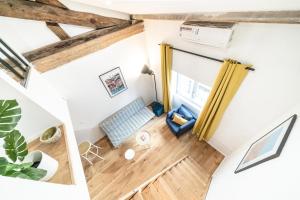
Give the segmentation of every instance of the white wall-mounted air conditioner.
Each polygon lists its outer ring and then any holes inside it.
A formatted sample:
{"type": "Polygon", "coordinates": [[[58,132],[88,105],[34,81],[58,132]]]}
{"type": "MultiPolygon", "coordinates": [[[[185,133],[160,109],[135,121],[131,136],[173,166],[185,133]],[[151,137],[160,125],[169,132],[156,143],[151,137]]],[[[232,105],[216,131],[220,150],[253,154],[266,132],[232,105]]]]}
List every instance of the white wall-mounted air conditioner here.
{"type": "Polygon", "coordinates": [[[179,34],[182,39],[192,42],[215,47],[224,48],[228,47],[233,33],[233,26],[234,24],[225,25],[213,26],[207,25],[206,23],[196,24],[185,24],[185,23],[180,26],[180,34],[179,34]]]}

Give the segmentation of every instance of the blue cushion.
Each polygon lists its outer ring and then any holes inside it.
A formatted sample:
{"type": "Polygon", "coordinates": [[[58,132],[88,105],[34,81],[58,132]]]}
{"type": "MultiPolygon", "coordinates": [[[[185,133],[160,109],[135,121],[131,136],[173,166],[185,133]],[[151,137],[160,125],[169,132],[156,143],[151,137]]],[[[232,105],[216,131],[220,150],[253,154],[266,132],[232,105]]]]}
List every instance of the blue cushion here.
{"type": "Polygon", "coordinates": [[[193,114],[192,116],[191,111],[189,111],[186,107],[182,105],[179,109],[178,112],[181,116],[182,115],[185,119],[189,121],[189,120],[193,119],[193,114]]]}

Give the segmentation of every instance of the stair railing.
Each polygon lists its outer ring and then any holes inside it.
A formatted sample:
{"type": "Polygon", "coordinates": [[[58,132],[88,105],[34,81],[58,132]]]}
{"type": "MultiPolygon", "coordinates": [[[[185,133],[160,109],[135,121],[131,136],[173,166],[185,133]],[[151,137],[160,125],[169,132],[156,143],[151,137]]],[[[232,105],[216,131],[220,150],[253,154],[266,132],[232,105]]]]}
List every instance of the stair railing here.
{"type": "Polygon", "coordinates": [[[0,38],[0,68],[4,69],[12,78],[19,82],[25,87],[26,87],[26,85],[30,70],[30,66],[28,62],[14,51],[11,47],[0,38]]]}

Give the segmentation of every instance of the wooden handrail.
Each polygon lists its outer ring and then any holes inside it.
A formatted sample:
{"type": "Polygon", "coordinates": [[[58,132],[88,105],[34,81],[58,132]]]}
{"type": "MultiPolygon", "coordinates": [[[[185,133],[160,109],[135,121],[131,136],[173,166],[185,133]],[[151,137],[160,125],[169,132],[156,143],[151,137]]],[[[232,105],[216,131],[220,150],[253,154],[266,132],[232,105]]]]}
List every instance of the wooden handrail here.
{"type": "Polygon", "coordinates": [[[160,172],[143,183],[136,188],[125,195],[119,198],[119,200],[127,200],[133,196],[138,192],[143,190],[146,187],[157,179],[162,175],[175,166],[183,160],[189,156],[187,155],[183,156],[183,157],[172,164],[164,169],[160,172]]]}

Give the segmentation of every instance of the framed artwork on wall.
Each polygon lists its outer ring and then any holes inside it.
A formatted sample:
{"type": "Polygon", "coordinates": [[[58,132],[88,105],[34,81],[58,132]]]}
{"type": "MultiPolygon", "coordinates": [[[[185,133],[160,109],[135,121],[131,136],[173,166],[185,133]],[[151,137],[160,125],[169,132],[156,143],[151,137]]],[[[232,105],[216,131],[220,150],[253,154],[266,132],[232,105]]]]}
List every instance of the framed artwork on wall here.
{"type": "Polygon", "coordinates": [[[265,135],[260,138],[253,143],[248,150],[239,164],[234,173],[238,173],[245,170],[275,158],[280,156],[280,154],[285,144],[290,133],[297,118],[297,114],[295,114],[289,118],[273,129],[265,135]]]}
{"type": "Polygon", "coordinates": [[[113,97],[121,93],[127,89],[127,85],[126,84],[120,68],[121,67],[117,67],[107,72],[100,75],[99,77],[110,97],[113,97]]]}

